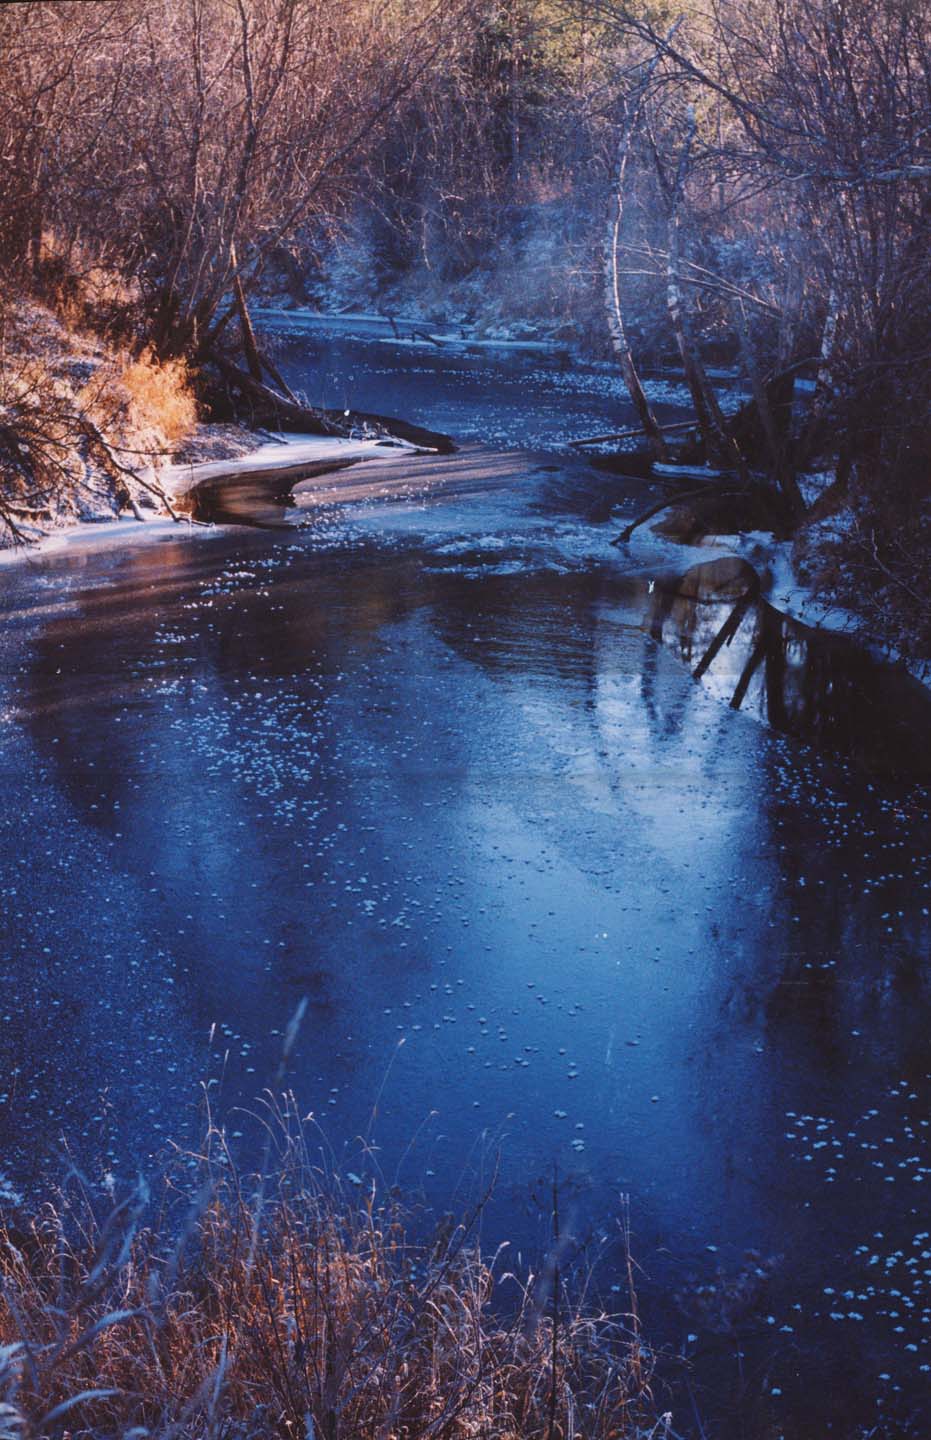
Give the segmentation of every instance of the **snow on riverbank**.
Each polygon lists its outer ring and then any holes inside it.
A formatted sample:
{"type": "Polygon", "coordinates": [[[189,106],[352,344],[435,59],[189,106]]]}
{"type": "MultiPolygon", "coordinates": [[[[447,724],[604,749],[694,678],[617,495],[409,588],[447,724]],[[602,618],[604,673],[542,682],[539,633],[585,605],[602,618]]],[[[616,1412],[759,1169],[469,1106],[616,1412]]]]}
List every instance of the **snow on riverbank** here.
{"type": "Polygon", "coordinates": [[[345,439],[340,437],[297,435],[275,435],[255,448],[232,459],[194,461],[169,465],[158,472],[159,482],[173,501],[181,500],[204,482],[248,474],[254,476],[291,469],[297,466],[361,461],[374,458],[385,459],[395,455],[416,453],[415,447],[402,441],[373,438],[345,439]]]}
{"type": "Polygon", "coordinates": [[[214,514],[205,503],[207,489],[218,495],[227,482],[261,495],[265,485],[282,505],[305,465],[310,475],[378,456],[384,458],[410,453],[410,444],[376,438],[367,426],[348,438],[301,435],[287,437],[249,430],[238,424],[199,424],[192,376],[183,362],[161,362],[149,352],[133,354],[99,335],[79,330],[50,307],[24,295],[5,299],[5,345],[0,402],[0,427],[8,437],[0,455],[0,551],[8,561],[59,545],[62,536],[119,525],[125,539],[124,516],[146,534],[167,514],[175,521],[184,510],[201,519],[233,519],[235,515],[214,514]],[[191,499],[204,486],[204,495],[191,499]]]}
{"type": "MultiPolygon", "coordinates": [[[[777,541],[769,531],[751,531],[727,535],[708,534],[698,543],[675,541],[654,528],[662,524],[665,515],[661,514],[637,531],[626,548],[646,567],[664,563],[684,569],[696,564],[737,556],[751,564],[760,577],[762,598],[787,617],[813,629],[847,635],[876,660],[904,666],[914,678],[931,690],[931,662],[907,656],[889,639],[871,633],[868,623],[854,608],[837,603],[816,584],[808,582],[800,575],[793,541],[777,541]]],[[[832,523],[837,530],[840,521],[835,516],[832,523]]]]}
{"type": "Polygon", "coordinates": [[[571,348],[565,343],[550,339],[504,331],[499,335],[479,334],[473,326],[462,325],[452,330],[448,318],[438,325],[422,318],[363,312],[336,312],[273,306],[254,306],[253,319],[265,330],[285,335],[317,334],[385,344],[397,347],[413,347],[466,354],[488,351],[516,352],[544,356],[568,357],[571,348]]]}
{"type": "Polygon", "coordinates": [[[247,477],[259,481],[264,476],[274,477],[306,466],[311,475],[319,467],[338,466],[376,459],[384,462],[416,454],[415,448],[403,441],[298,435],[273,435],[249,449],[238,447],[237,453],[219,458],[196,459],[197,454],[211,452],[211,427],[203,427],[202,445],[195,434],[188,448],[192,459],[149,470],[146,477],[157,482],[180,515],[177,521],[163,514],[141,521],[125,516],[117,518],[107,513],[81,519],[60,520],[34,545],[14,547],[0,552],[0,565],[26,561],[42,555],[91,546],[95,549],[166,539],[180,527],[204,535],[214,527],[195,526],[184,511],[192,494],[200,485],[247,477]]]}

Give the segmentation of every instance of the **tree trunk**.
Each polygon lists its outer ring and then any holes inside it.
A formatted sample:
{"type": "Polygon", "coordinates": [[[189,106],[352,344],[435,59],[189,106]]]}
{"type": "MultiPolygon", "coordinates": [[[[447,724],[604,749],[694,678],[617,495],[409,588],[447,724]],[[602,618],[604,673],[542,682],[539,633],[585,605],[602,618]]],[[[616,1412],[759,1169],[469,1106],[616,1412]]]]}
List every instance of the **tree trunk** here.
{"type": "Polygon", "coordinates": [[[230,259],[233,270],[232,286],[241,333],[244,353],[250,374],[254,381],[262,383],[262,363],[239,271],[235,243],[230,246],[230,259]]]}
{"type": "Polygon", "coordinates": [[[750,483],[746,463],[739,446],[730,434],[716,397],[696,352],[689,333],[679,271],[681,208],[691,149],[697,126],[693,112],[689,120],[689,129],[680,155],[676,178],[669,200],[667,278],[667,309],[708,458],[735,468],[743,481],[750,483]]]}
{"type": "Polygon", "coordinates": [[[624,127],[619,147],[616,177],[614,215],[609,216],[604,268],[608,319],[613,347],[617,356],[625,385],[656,460],[668,460],[668,449],[662,432],[641,383],[634,361],[624,323],[620,294],[618,263],[618,247],[624,207],[624,189],[627,165],[633,134],[641,104],[639,99],[632,107],[624,127]]]}
{"type": "Polygon", "coordinates": [[[793,522],[799,522],[804,515],[806,507],[800,490],[790,454],[790,437],[785,426],[778,425],[771,406],[769,390],[761,374],[743,306],[738,302],[736,314],[739,338],[751,384],[754,403],[769,455],[769,466],[773,479],[785,502],[793,522]]]}
{"type": "Polygon", "coordinates": [[[815,383],[815,388],[807,422],[799,446],[799,463],[804,467],[813,459],[818,450],[820,432],[832,388],[831,367],[839,319],[840,306],[836,285],[832,285],[829,295],[819,354],[819,363],[815,383]]]}

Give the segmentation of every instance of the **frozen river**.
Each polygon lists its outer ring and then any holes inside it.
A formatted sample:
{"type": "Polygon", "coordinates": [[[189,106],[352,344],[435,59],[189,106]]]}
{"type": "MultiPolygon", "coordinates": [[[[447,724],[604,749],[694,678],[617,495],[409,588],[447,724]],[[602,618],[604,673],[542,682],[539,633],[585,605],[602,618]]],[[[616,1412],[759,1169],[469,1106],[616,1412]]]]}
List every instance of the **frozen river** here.
{"type": "Polygon", "coordinates": [[[678,583],[695,560],[647,538],[620,552],[607,542],[646,494],[559,451],[561,439],[615,424],[620,413],[602,372],[574,373],[291,336],[281,365],[314,398],[398,414],[466,437],[456,457],[367,466],[307,495],[293,529],[183,532],[124,548],[84,545],[0,573],[0,887],[2,918],[0,1165],[7,1185],[24,1192],[62,1169],[63,1139],[89,1172],[130,1176],[169,1139],[195,1136],[203,1082],[247,1150],[253,1127],[239,1112],[273,1077],[286,1023],[303,997],[309,1004],[288,1077],[303,1107],[322,1121],[340,1168],[367,1177],[375,1166],[436,1212],[462,1208],[482,1190],[500,1152],[500,1174],[483,1222],[488,1247],[508,1238],[526,1262],[545,1241],[554,1162],[564,1191],[563,1212],[606,1297],[621,1279],[620,1196],[629,1194],[645,1334],[663,1348],[680,1434],[764,1436],[850,1435],[917,1415],[931,1426],[931,1061],[929,795],[919,700],[887,702],[883,674],[782,646],[783,667],[755,672],[740,711],[727,704],[747,660],[737,643],[696,684],[688,670],[729,609],[697,613],[705,592],[678,583]],[[778,684],[783,730],[761,720],[778,684]],[[850,741],[850,715],[864,710],[866,741],[850,741]]]}

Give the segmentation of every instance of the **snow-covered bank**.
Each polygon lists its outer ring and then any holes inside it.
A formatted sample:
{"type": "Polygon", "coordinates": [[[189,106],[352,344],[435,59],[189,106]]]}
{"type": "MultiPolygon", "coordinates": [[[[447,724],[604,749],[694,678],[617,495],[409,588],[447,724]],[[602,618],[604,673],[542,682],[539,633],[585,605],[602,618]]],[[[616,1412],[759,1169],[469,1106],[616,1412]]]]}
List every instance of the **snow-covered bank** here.
{"type": "Polygon", "coordinates": [[[197,462],[234,459],[256,448],[256,435],[237,425],[199,424],[191,374],[183,361],[161,363],[150,353],[132,354],[89,330],[78,329],[48,306],[23,296],[5,299],[2,316],[5,327],[0,389],[0,546],[30,550],[49,536],[80,525],[112,521],[128,513],[140,520],[164,508],[163,477],[172,461],[197,462]]]}
{"type": "Polygon", "coordinates": [[[231,463],[221,461],[172,468],[165,481],[174,488],[168,504],[189,514],[195,520],[213,523],[282,524],[296,501],[296,486],[374,459],[393,461],[420,453],[413,445],[399,440],[366,436],[360,439],[296,435],[291,441],[282,436],[231,463]]]}
{"type": "Polygon", "coordinates": [[[172,464],[158,471],[158,479],[172,501],[182,501],[206,482],[246,475],[274,474],[300,467],[310,468],[319,464],[355,462],[373,458],[387,458],[395,454],[415,454],[415,448],[403,441],[372,438],[358,439],[324,436],[294,435],[274,435],[256,447],[232,459],[213,459],[172,464]]]}
{"type": "MultiPolygon", "coordinates": [[[[109,514],[58,522],[33,544],[0,550],[0,565],[16,563],[42,555],[91,547],[97,549],[166,539],[181,526],[185,532],[208,533],[201,522],[193,523],[194,498],[200,487],[249,482],[260,489],[264,478],[290,487],[300,483],[300,479],[368,460],[396,461],[416,453],[414,447],[400,441],[295,435],[291,437],[274,436],[228,458],[204,458],[170,464],[152,472],[178,515],[177,521],[164,513],[142,520],[109,514]]],[[[198,447],[196,435],[189,447],[192,457],[211,450],[210,427],[206,427],[202,445],[198,447]]]]}
{"type": "Polygon", "coordinates": [[[279,511],[301,479],[369,459],[407,456],[414,447],[408,442],[378,437],[373,426],[361,425],[350,437],[269,434],[236,424],[199,424],[192,376],[182,361],[161,363],[150,354],[132,356],[98,335],[76,329],[50,307],[21,296],[6,301],[7,332],[0,386],[0,552],[5,562],[52,549],[87,531],[109,530],[124,543],[130,534],[161,532],[163,520],[260,519],[262,500],[272,500],[279,511]],[[238,489],[236,504],[216,505],[238,489]]]}
{"type": "Polygon", "coordinates": [[[750,531],[734,534],[709,534],[695,544],[673,539],[661,532],[664,517],[662,513],[640,527],[624,549],[646,567],[665,564],[676,570],[737,556],[752,565],[760,580],[760,598],[785,616],[813,630],[845,635],[876,662],[902,665],[913,678],[931,690],[931,660],[906,654],[891,636],[882,633],[851,605],[841,603],[807,575],[798,562],[798,541],[778,540],[767,531],[750,531]]]}

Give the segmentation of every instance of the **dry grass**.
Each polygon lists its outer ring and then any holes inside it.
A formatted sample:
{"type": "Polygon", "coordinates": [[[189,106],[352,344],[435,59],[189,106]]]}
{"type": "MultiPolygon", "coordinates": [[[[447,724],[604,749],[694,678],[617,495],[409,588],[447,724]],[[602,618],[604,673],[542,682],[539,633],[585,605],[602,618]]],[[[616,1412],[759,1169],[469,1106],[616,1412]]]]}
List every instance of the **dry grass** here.
{"type": "Polygon", "coordinates": [[[124,338],[133,333],[133,322],[141,304],[141,294],[138,283],[103,261],[93,248],[74,235],[67,238],[48,228],[42,234],[39,274],[32,277],[37,293],[73,334],[88,334],[95,337],[124,338]]]}
{"type": "Polygon", "coordinates": [[[153,354],[143,356],[126,366],[120,378],[139,414],[161,430],[170,444],[187,437],[197,424],[197,408],[188,367],[182,359],[159,362],[153,354]]]}
{"type": "Polygon", "coordinates": [[[146,353],[135,359],[124,356],[114,365],[102,367],[80,398],[82,407],[95,416],[108,431],[129,438],[154,434],[160,443],[150,440],[153,449],[171,447],[191,434],[197,423],[197,407],[189,371],[183,359],[161,362],[152,353],[146,353]]]}
{"type": "Polygon", "coordinates": [[[180,1159],[154,1199],[140,1185],[99,1219],[100,1201],[82,1184],[18,1232],[0,1233],[0,1436],[25,1440],[39,1435],[225,1438],[299,1437],[303,1440],[560,1440],[570,1436],[606,1440],[669,1434],[668,1419],[651,1417],[649,1375],[635,1316],[612,1319],[572,1308],[556,1267],[546,1282],[516,1280],[480,1256],[474,1235],[478,1212],[422,1244],[413,1240],[396,1199],[371,1183],[341,1185],[312,1155],[307,1132],[291,1103],[267,1107],[270,1161],[259,1178],[239,1175],[221,1133],[211,1127],[203,1154],[180,1159]]]}

